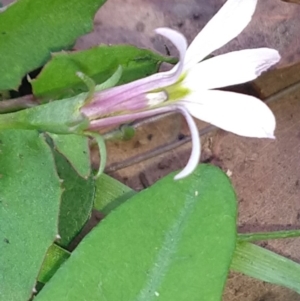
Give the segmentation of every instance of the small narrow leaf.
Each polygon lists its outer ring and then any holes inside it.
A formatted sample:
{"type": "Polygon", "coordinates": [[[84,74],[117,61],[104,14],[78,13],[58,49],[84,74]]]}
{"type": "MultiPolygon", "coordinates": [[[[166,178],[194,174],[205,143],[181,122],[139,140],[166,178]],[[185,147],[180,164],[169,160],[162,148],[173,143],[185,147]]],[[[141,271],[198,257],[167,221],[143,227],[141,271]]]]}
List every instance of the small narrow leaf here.
{"type": "Polygon", "coordinates": [[[49,147],[41,136],[35,131],[8,130],[0,132],[0,250],[0,300],[24,301],[30,298],[41,266],[48,249],[55,239],[58,232],[57,228],[61,195],[62,191],[51,151],[49,147]]]}
{"type": "Polygon", "coordinates": [[[300,293],[300,264],[297,263],[287,258],[253,244],[246,242],[242,242],[237,244],[231,266],[232,270],[239,272],[260,280],[284,286],[300,293]]]}
{"type": "Polygon", "coordinates": [[[49,133],[57,150],[69,161],[72,166],[80,176],[86,179],[90,176],[91,172],[90,150],[89,147],[88,137],[84,136],[75,135],[69,134],[71,135],[58,135],[49,133]]]}
{"type": "Polygon", "coordinates": [[[103,136],[98,133],[92,132],[87,132],[90,136],[94,138],[96,144],[97,144],[100,156],[100,163],[97,171],[94,178],[96,179],[100,177],[103,173],[106,165],[107,157],[106,146],[105,141],[103,136]]]}
{"type": "Polygon", "coordinates": [[[62,186],[64,189],[62,197],[59,220],[59,234],[61,238],[57,243],[63,247],[67,247],[72,240],[73,240],[83,227],[90,216],[92,211],[95,188],[95,183],[93,178],[84,179],[77,174],[76,172],[63,156],[57,152],[54,153],[58,174],[63,181],[62,186]]]}
{"type": "Polygon", "coordinates": [[[235,247],[236,233],[236,199],[235,194],[227,177],[217,167],[202,165],[188,178],[175,182],[172,174],[161,180],[149,188],[136,195],[108,215],[80,244],[74,251],[68,261],[63,265],[46,285],[36,298],[37,301],[54,300],[58,301],[105,300],[115,301],[124,300],[173,300],[220,300],[235,247]]]}
{"type": "Polygon", "coordinates": [[[96,181],[96,190],[94,204],[94,208],[99,211],[100,211],[106,215],[125,201],[137,193],[127,186],[109,176],[103,173],[96,181]]]}
{"type": "Polygon", "coordinates": [[[136,47],[128,45],[117,45],[113,46],[101,45],[87,50],[81,51],[57,53],[53,55],[52,59],[44,68],[39,76],[32,81],[34,95],[40,98],[53,98],[55,99],[77,94],[87,90],[86,85],[80,80],[76,74],[79,71],[92,78],[97,84],[102,83],[112,76],[120,65],[122,68],[122,75],[119,84],[126,83],[151,74],[157,72],[161,62],[175,63],[177,61],[174,58],[166,57],[145,49],[140,49],[136,47]]]}
{"type": "Polygon", "coordinates": [[[21,0],[17,1],[0,14],[0,26],[1,30],[0,39],[0,51],[1,55],[0,68],[0,90],[16,89],[21,82],[22,77],[27,73],[43,65],[49,59],[51,52],[69,48],[75,42],[76,38],[92,30],[93,22],[93,17],[99,7],[105,3],[105,0],[87,0],[83,1],[73,0],[21,0]]]}
{"type": "Polygon", "coordinates": [[[242,233],[238,234],[238,241],[241,242],[251,242],[264,240],[277,239],[289,238],[298,237],[300,236],[300,230],[287,230],[285,231],[279,231],[267,232],[247,233],[242,233]]]}

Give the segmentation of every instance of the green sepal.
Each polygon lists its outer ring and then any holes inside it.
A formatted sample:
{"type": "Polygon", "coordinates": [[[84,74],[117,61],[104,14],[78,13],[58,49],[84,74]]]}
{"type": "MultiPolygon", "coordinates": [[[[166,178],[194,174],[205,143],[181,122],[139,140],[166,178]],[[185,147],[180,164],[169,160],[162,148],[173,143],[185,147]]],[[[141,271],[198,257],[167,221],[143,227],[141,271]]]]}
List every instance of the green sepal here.
{"type": "Polygon", "coordinates": [[[57,134],[61,134],[82,133],[89,126],[89,120],[80,112],[80,108],[84,105],[88,93],[83,93],[73,97],[55,101],[24,110],[13,113],[5,114],[0,114],[0,129],[15,129],[36,130],[49,132],[57,134]]]}

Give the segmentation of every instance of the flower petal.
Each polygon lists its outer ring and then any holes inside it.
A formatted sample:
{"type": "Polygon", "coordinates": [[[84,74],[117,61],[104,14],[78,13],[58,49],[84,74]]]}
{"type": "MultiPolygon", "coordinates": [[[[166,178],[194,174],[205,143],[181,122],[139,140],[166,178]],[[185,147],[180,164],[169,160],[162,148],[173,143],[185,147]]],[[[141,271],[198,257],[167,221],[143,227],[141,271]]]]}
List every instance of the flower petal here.
{"type": "Polygon", "coordinates": [[[116,125],[126,122],[147,117],[168,112],[173,111],[178,111],[183,114],[186,120],[189,127],[191,133],[192,143],[192,150],[191,155],[187,164],[183,170],[173,178],[176,180],[181,179],[189,175],[194,171],[198,164],[200,159],[201,151],[201,147],[198,129],[193,119],[189,113],[184,106],[180,105],[170,105],[168,106],[159,108],[141,112],[136,113],[117,116],[104,118],[97,120],[91,121],[88,130],[93,131],[99,130],[109,126],[116,125]]]}
{"type": "Polygon", "coordinates": [[[228,0],[212,19],[207,24],[196,37],[187,50],[186,57],[184,63],[184,70],[187,70],[211,53],[226,44],[241,33],[251,20],[251,19],[256,7],[257,0],[228,0]]]}
{"type": "Polygon", "coordinates": [[[201,144],[198,130],[196,125],[193,119],[189,113],[184,107],[178,106],[177,105],[177,110],[178,110],[182,113],[186,120],[190,130],[192,141],[192,151],[188,162],[184,169],[177,174],[174,178],[176,180],[184,178],[191,174],[196,168],[199,162],[201,153],[201,144]]]}
{"type": "Polygon", "coordinates": [[[182,73],[184,61],[187,49],[187,42],[185,37],[180,33],[176,31],[169,28],[157,28],[155,31],[156,33],[161,35],[165,37],[171,41],[176,47],[179,53],[179,61],[172,69],[168,71],[163,73],[165,77],[169,77],[169,82],[164,84],[163,85],[160,81],[159,83],[159,87],[156,88],[161,88],[171,84],[175,83],[182,73]]]}
{"type": "Polygon", "coordinates": [[[184,81],[184,85],[193,90],[206,89],[210,89],[219,88],[251,81],[258,77],[263,71],[265,71],[280,60],[280,56],[277,50],[266,48],[261,48],[257,49],[250,49],[237,51],[217,56],[201,62],[190,69],[184,81]]]}
{"type": "Polygon", "coordinates": [[[159,108],[138,112],[125,114],[121,115],[112,116],[90,121],[89,125],[88,130],[93,131],[95,131],[108,127],[121,124],[127,122],[140,119],[151,116],[161,114],[172,111],[176,110],[177,109],[172,106],[167,106],[159,108]]]}
{"type": "Polygon", "coordinates": [[[237,93],[214,90],[191,94],[189,98],[181,102],[193,116],[197,118],[212,124],[218,127],[241,136],[263,138],[274,138],[274,132],[276,124],[275,118],[272,112],[266,104],[254,97],[237,93]]]}
{"type": "Polygon", "coordinates": [[[145,78],[134,81],[120,86],[105,90],[95,94],[94,101],[92,102],[104,102],[111,103],[112,100],[116,104],[124,101],[124,100],[132,98],[139,94],[144,93],[170,85],[176,82],[182,72],[183,67],[183,63],[187,47],[187,43],[185,37],[180,33],[174,30],[167,28],[158,28],[155,32],[167,38],[175,45],[179,52],[179,62],[170,70],[166,72],[162,72],[154,74],[145,78]]]}

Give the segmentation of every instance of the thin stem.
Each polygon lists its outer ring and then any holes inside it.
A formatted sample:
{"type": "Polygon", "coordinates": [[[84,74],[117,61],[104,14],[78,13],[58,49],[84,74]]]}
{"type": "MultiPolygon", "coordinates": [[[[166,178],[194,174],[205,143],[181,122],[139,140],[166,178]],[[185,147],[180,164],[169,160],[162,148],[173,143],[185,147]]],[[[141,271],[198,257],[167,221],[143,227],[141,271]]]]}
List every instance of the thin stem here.
{"type": "Polygon", "coordinates": [[[300,236],[300,229],[296,230],[289,230],[270,232],[264,232],[252,233],[238,234],[238,241],[241,242],[249,242],[265,240],[274,239],[291,238],[300,236]]]}
{"type": "MultiPolygon", "coordinates": [[[[176,139],[174,140],[168,144],[161,146],[160,146],[142,154],[132,157],[120,162],[113,163],[110,165],[106,167],[105,172],[107,173],[116,171],[141,162],[146,160],[160,155],[183,145],[191,141],[191,136],[187,136],[180,140],[176,139]]],[[[211,126],[208,126],[203,129],[199,131],[199,133],[200,137],[212,131],[215,127],[211,126]]]]}
{"type": "Polygon", "coordinates": [[[39,103],[38,101],[34,99],[33,95],[27,95],[25,96],[13,99],[6,100],[0,101],[0,113],[5,113],[14,112],[20,110],[30,108],[39,105],[39,103]]]}
{"type": "Polygon", "coordinates": [[[300,81],[288,86],[277,92],[276,92],[268,97],[263,101],[266,103],[270,103],[274,101],[276,101],[289,94],[299,89],[300,89],[300,81]]]}
{"type": "Polygon", "coordinates": [[[120,162],[113,163],[105,168],[105,173],[108,173],[116,171],[138,163],[146,160],[160,155],[166,152],[185,144],[186,143],[191,141],[191,137],[187,136],[180,140],[175,140],[170,143],[163,146],[160,146],[142,154],[132,157],[120,162]]]}

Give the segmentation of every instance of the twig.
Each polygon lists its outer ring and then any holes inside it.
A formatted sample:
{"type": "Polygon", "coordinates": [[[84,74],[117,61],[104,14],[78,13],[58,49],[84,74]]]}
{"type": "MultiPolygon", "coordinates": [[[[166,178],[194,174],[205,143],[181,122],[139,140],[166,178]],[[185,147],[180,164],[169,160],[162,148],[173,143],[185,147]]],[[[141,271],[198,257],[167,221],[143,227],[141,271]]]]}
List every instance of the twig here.
{"type": "MultiPolygon", "coordinates": [[[[177,139],[165,145],[161,146],[160,146],[142,154],[129,158],[123,161],[114,163],[106,167],[105,172],[109,173],[132,165],[135,164],[139,163],[143,161],[162,154],[166,152],[174,149],[191,141],[191,137],[190,136],[186,136],[179,140],[177,139]]],[[[210,125],[199,131],[200,136],[204,135],[217,128],[214,126],[210,125]]]]}
{"type": "Polygon", "coordinates": [[[276,101],[289,94],[299,89],[300,89],[300,81],[288,86],[277,92],[276,92],[268,97],[263,101],[266,103],[272,103],[270,102],[276,101]]]}
{"type": "Polygon", "coordinates": [[[24,109],[33,107],[39,105],[39,103],[38,101],[34,99],[33,95],[27,95],[25,96],[13,99],[6,100],[0,101],[0,113],[7,113],[16,111],[24,109]]]}

